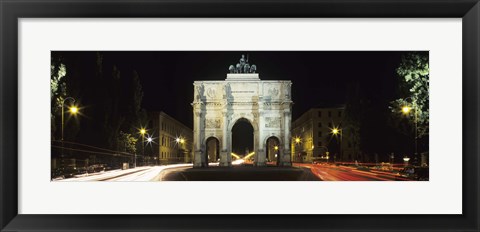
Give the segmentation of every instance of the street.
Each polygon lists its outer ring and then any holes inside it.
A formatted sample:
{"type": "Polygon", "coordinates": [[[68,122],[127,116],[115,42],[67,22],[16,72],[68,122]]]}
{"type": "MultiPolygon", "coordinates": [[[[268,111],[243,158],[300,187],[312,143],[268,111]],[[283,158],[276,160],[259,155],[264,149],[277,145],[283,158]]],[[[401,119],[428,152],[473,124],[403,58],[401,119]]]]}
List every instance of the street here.
{"type": "Polygon", "coordinates": [[[339,166],[331,164],[316,164],[294,163],[292,167],[280,167],[270,164],[266,167],[255,167],[250,164],[246,164],[242,162],[235,162],[232,168],[218,167],[218,163],[210,163],[208,168],[193,168],[191,164],[176,164],[157,166],[146,166],[123,170],[116,170],[78,175],[72,178],[55,180],[67,182],[76,181],[316,181],[320,180],[327,181],[383,181],[410,180],[399,176],[395,173],[387,171],[371,169],[353,166],[339,166]]]}
{"type": "Polygon", "coordinates": [[[358,167],[352,166],[339,166],[331,164],[316,164],[294,163],[294,166],[301,167],[310,168],[313,174],[319,178],[325,181],[387,181],[404,180],[406,181],[410,179],[403,178],[394,173],[387,171],[376,170],[370,169],[363,169],[358,167]]]}

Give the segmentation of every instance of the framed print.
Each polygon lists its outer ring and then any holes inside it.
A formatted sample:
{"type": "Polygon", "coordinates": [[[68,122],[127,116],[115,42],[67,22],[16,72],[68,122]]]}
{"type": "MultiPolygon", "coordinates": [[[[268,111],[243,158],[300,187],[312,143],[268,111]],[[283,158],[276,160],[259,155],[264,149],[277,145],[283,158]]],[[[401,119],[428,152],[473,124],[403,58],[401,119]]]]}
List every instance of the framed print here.
{"type": "Polygon", "coordinates": [[[311,1],[304,2],[282,1],[142,1],[39,1],[1,1],[1,154],[1,231],[102,231],[261,230],[364,231],[479,231],[478,168],[479,1],[311,1]]]}

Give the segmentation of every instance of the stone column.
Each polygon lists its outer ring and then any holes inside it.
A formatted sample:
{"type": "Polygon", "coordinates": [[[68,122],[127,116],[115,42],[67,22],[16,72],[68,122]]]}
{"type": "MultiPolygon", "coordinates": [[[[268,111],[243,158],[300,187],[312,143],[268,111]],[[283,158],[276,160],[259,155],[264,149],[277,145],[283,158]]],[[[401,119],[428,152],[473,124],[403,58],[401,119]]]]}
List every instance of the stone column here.
{"type": "Polygon", "coordinates": [[[229,124],[228,119],[228,112],[226,108],[222,113],[223,117],[222,139],[222,146],[220,154],[220,161],[219,166],[231,166],[231,158],[229,154],[228,153],[228,149],[229,145],[228,140],[228,128],[229,124]]]}
{"type": "Polygon", "coordinates": [[[266,159],[265,154],[266,154],[264,141],[265,133],[265,121],[264,119],[265,115],[264,111],[264,107],[263,90],[260,96],[259,95],[258,106],[258,124],[256,136],[254,141],[258,144],[255,151],[256,158],[255,161],[255,165],[258,166],[265,166],[266,164],[266,159]]]}
{"type": "Polygon", "coordinates": [[[203,167],[204,163],[202,155],[202,149],[201,126],[201,114],[200,109],[197,108],[199,107],[195,107],[194,112],[194,132],[193,130],[194,135],[193,136],[194,144],[193,149],[194,147],[194,155],[193,166],[196,167],[203,167]]]}
{"type": "Polygon", "coordinates": [[[283,123],[284,128],[283,147],[283,152],[279,155],[281,155],[281,159],[280,166],[291,166],[291,153],[290,149],[291,137],[291,113],[289,109],[285,109],[284,111],[283,118],[284,119],[283,123]]]}

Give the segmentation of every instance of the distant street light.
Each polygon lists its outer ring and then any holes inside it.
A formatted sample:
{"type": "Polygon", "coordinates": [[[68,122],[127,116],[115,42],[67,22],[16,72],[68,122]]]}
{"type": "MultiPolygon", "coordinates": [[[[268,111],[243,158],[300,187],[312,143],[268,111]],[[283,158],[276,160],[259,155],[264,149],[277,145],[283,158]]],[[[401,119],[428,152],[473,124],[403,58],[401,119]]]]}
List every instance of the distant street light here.
{"type": "MultiPolygon", "coordinates": [[[[75,99],[72,97],[67,97],[62,101],[61,108],[61,141],[65,140],[64,139],[64,111],[65,101],[67,100],[71,100],[73,105],[75,102],[75,99]]],[[[69,112],[73,115],[76,115],[78,112],[78,107],[74,105],[70,106],[69,108],[69,112]]]]}
{"type": "Polygon", "coordinates": [[[297,136],[293,138],[294,145],[292,147],[292,156],[294,156],[290,158],[292,158],[292,162],[296,161],[298,159],[296,155],[295,155],[297,152],[297,146],[300,145],[301,141],[301,138],[297,136]]]}
{"type": "Polygon", "coordinates": [[[405,114],[407,114],[411,111],[411,107],[407,106],[403,106],[402,108],[402,112],[405,114]]]}
{"type": "Polygon", "coordinates": [[[404,161],[404,165],[405,167],[408,166],[408,161],[409,163],[410,158],[405,156],[403,159],[404,161]]]}
{"type": "Polygon", "coordinates": [[[75,103],[75,99],[72,97],[66,97],[66,98],[62,100],[61,109],[61,142],[62,146],[61,153],[61,162],[62,168],[64,167],[64,163],[63,159],[64,155],[64,110],[65,103],[67,100],[71,100],[72,103],[72,106],[69,107],[69,111],[72,115],[76,115],[78,112],[78,107],[74,105],[73,104],[75,103]]]}
{"type": "Polygon", "coordinates": [[[342,158],[342,151],[341,147],[343,138],[343,133],[341,129],[336,127],[335,127],[331,129],[331,133],[335,136],[340,135],[339,150],[339,154],[341,160],[342,158]]]}
{"type": "MultiPolygon", "coordinates": [[[[145,151],[144,153],[145,147],[144,141],[145,139],[145,135],[147,131],[146,129],[142,127],[139,131],[140,135],[141,133],[142,139],[142,154],[144,161],[145,159],[145,151]]],[[[136,156],[135,158],[135,163],[136,161],[136,156]]]]}
{"type": "MultiPolygon", "coordinates": [[[[187,156],[187,152],[188,152],[184,145],[185,145],[186,141],[182,136],[180,136],[176,138],[175,141],[177,144],[178,148],[177,155],[180,152],[182,152],[182,154],[185,158],[187,156]]],[[[207,159],[209,159],[208,156],[207,159]]]]}
{"type": "Polygon", "coordinates": [[[301,140],[299,140],[301,139],[297,137],[296,139],[295,137],[295,143],[298,144],[299,144],[301,140]]]}
{"type": "Polygon", "coordinates": [[[333,128],[335,129],[332,129],[332,133],[335,135],[336,135],[340,132],[339,131],[337,128],[333,128]]]}

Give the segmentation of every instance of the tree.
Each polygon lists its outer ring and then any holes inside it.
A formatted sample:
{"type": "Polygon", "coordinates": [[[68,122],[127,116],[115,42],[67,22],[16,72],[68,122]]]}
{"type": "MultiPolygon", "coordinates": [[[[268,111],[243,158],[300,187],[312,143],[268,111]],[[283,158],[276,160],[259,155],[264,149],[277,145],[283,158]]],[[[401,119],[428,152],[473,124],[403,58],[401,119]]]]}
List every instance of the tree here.
{"type": "Polygon", "coordinates": [[[417,138],[421,138],[428,136],[429,130],[429,60],[428,53],[412,52],[403,56],[400,64],[396,71],[400,79],[400,98],[393,101],[390,107],[396,122],[397,127],[404,133],[412,133],[415,128],[415,122],[417,129],[417,138]],[[407,118],[401,113],[406,114],[412,118],[407,118]],[[407,110],[403,111],[405,109],[413,109],[409,111],[407,110]]]}
{"type": "Polygon", "coordinates": [[[51,60],[51,77],[50,81],[51,99],[51,135],[54,140],[56,129],[56,115],[60,114],[61,106],[63,101],[67,95],[67,91],[65,77],[67,73],[66,66],[62,63],[62,59],[60,56],[56,56],[52,55],[51,60]]]}
{"type": "Polygon", "coordinates": [[[429,61],[428,52],[413,52],[403,55],[400,64],[396,71],[399,77],[399,98],[391,102],[390,107],[391,113],[391,124],[400,132],[407,136],[414,134],[416,152],[423,150],[428,149],[429,119],[429,61]]]}
{"type": "Polygon", "coordinates": [[[118,139],[119,139],[118,143],[123,147],[122,151],[132,154],[136,153],[136,145],[138,140],[139,139],[135,137],[128,133],[126,133],[122,131],[120,131],[118,139]]]}

